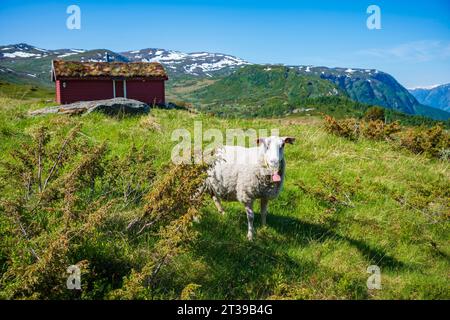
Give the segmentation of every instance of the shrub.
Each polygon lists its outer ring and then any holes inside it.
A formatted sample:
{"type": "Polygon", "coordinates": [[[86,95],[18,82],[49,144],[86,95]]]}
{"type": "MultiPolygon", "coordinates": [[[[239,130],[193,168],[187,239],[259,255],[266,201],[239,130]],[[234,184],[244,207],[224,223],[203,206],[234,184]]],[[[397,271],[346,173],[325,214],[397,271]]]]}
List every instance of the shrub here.
{"type": "Polygon", "coordinates": [[[137,225],[139,234],[147,229],[157,235],[158,239],[153,248],[150,258],[140,270],[134,269],[121,288],[114,291],[110,294],[110,298],[117,299],[147,299],[152,298],[152,292],[155,288],[157,275],[163,267],[170,263],[174,258],[185,250],[185,245],[195,239],[198,234],[191,227],[194,218],[200,216],[200,210],[203,199],[203,193],[199,191],[205,178],[206,170],[205,165],[176,165],[171,168],[146,197],[146,205],[141,216],[131,222],[128,227],[129,230],[135,230],[137,225]]]}
{"type": "Polygon", "coordinates": [[[394,122],[390,124],[386,124],[380,120],[373,120],[366,122],[361,122],[360,124],[362,137],[363,136],[370,139],[377,140],[387,139],[391,139],[393,134],[394,134],[401,130],[400,124],[398,122],[394,122]]]}
{"type": "Polygon", "coordinates": [[[378,121],[376,120],[383,121],[384,123],[385,117],[385,109],[380,107],[371,107],[365,112],[364,119],[367,121],[378,121]]]}
{"type": "Polygon", "coordinates": [[[338,121],[331,116],[325,115],[325,130],[336,135],[351,139],[353,140],[358,138],[360,133],[360,126],[357,120],[352,118],[338,121]]]}
{"type": "Polygon", "coordinates": [[[196,232],[191,228],[194,217],[199,216],[203,195],[199,190],[204,178],[204,166],[169,166],[165,175],[158,179],[152,165],[152,156],[145,149],[132,146],[127,154],[121,157],[111,157],[106,144],[93,142],[80,133],[81,127],[77,125],[68,130],[66,123],[51,132],[45,127],[38,127],[30,132],[27,142],[10,154],[0,167],[0,188],[2,195],[0,202],[2,236],[0,240],[0,299],[65,299],[117,297],[152,298],[159,289],[158,275],[197,236],[196,232]],[[80,266],[82,273],[82,290],[66,290],[67,267],[74,264],[80,266]],[[148,240],[140,248],[136,232],[126,231],[126,223],[134,217],[141,233],[148,230],[145,235],[148,240]]]}
{"type": "Polygon", "coordinates": [[[440,126],[438,125],[428,129],[420,128],[411,128],[404,131],[400,136],[400,145],[413,152],[419,154],[426,154],[430,156],[447,160],[450,148],[450,139],[449,134],[440,126]]]}
{"type": "Polygon", "coordinates": [[[401,146],[417,154],[423,154],[444,160],[448,160],[450,152],[450,138],[448,133],[443,129],[441,125],[437,125],[431,128],[403,128],[398,121],[388,124],[380,120],[358,121],[352,118],[349,119],[337,120],[330,116],[326,115],[324,125],[327,132],[353,140],[357,140],[360,136],[373,140],[383,140],[395,141],[401,146]]]}
{"type": "Polygon", "coordinates": [[[66,268],[73,264],[86,264],[82,259],[76,260],[76,247],[91,236],[108,212],[112,202],[107,200],[95,190],[95,181],[102,173],[102,159],[106,152],[106,145],[91,146],[81,142],[78,134],[80,126],[73,127],[62,141],[53,142],[46,127],[39,127],[31,133],[31,141],[12,153],[12,161],[4,163],[4,178],[11,185],[3,190],[9,195],[7,199],[0,201],[0,207],[5,212],[7,236],[0,241],[6,250],[1,253],[7,257],[6,269],[0,280],[5,290],[1,294],[8,298],[74,298],[78,294],[65,289],[66,268]],[[7,246],[8,241],[12,241],[15,246],[7,246]]]}

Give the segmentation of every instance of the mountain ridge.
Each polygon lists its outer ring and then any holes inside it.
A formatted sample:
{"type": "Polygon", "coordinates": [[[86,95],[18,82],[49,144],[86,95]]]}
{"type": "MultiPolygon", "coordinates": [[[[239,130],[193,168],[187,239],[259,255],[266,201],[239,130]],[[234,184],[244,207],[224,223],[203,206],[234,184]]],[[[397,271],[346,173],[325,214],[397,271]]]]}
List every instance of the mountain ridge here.
{"type": "Polygon", "coordinates": [[[440,109],[445,111],[450,112],[450,83],[446,84],[438,85],[426,88],[419,88],[409,89],[409,91],[420,103],[432,106],[432,107],[440,109]]]}

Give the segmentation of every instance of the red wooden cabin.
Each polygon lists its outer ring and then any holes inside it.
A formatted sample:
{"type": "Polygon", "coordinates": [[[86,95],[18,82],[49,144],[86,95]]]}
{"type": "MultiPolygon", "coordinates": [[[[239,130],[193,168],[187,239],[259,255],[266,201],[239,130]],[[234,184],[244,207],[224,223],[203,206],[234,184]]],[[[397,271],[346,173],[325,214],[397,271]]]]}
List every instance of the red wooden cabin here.
{"type": "Polygon", "coordinates": [[[52,60],[52,79],[56,84],[56,101],[61,104],[66,104],[81,101],[85,101],[109,99],[117,97],[123,97],[138,100],[146,103],[150,105],[165,103],[165,81],[169,79],[163,67],[160,63],[154,62],[149,63],[139,62],[128,63],[116,62],[82,62],[74,61],[52,60]]]}

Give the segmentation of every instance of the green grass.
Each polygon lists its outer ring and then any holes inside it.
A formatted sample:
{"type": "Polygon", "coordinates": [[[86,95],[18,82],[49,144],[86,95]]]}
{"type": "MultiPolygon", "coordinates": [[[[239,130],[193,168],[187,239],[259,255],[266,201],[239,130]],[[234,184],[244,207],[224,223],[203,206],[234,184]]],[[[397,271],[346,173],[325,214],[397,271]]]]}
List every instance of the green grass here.
{"type": "MultiPolygon", "coordinates": [[[[54,115],[32,118],[25,116],[28,110],[41,107],[42,103],[23,102],[0,97],[0,154],[5,158],[22,143],[30,140],[27,134],[33,128],[44,125],[51,129],[57,126],[69,127],[82,122],[81,134],[93,144],[107,141],[112,156],[124,157],[133,144],[139,147],[146,145],[146,152],[152,156],[157,177],[163,176],[174,144],[170,139],[173,129],[185,128],[192,132],[194,120],[202,120],[204,129],[217,128],[223,131],[227,128],[280,128],[280,134],[297,137],[296,144],[286,146],[287,174],[284,188],[279,198],[269,204],[268,227],[261,228],[258,213],[255,220],[257,234],[254,243],[245,240],[247,222],[242,206],[237,203],[225,203],[226,216],[218,215],[210,198],[205,204],[201,221],[193,226],[199,236],[160,273],[155,298],[179,298],[183,288],[192,283],[199,285],[195,292],[195,298],[203,299],[450,299],[448,273],[450,269],[450,231],[448,223],[449,172],[448,163],[399,150],[388,143],[362,139],[354,142],[326,133],[318,117],[293,117],[278,119],[226,119],[174,110],[152,110],[150,117],[112,118],[99,114],[77,117],[54,115]],[[367,290],[367,266],[376,264],[381,268],[382,290],[367,290]]],[[[146,258],[152,237],[148,233],[131,240],[124,236],[124,223],[102,226],[106,230],[79,253],[78,259],[86,258],[96,267],[95,283],[82,298],[106,298],[111,290],[122,285],[120,277],[126,276],[146,258]]],[[[109,214],[123,222],[132,217],[131,211],[114,211],[109,214]]],[[[9,257],[1,251],[1,275],[7,270],[9,257]]]]}
{"type": "Polygon", "coordinates": [[[19,85],[3,81],[0,81],[0,97],[17,99],[18,100],[40,99],[43,100],[54,100],[54,91],[39,86],[23,84],[19,85]]]}

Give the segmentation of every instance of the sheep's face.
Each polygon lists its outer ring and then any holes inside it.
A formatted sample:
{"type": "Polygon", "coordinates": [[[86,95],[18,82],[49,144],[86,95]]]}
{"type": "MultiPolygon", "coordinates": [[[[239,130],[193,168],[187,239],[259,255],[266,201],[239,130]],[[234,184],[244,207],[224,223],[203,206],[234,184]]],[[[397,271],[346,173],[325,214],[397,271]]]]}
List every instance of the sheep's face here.
{"type": "Polygon", "coordinates": [[[286,143],[292,144],[296,138],[288,137],[282,137],[272,136],[265,138],[259,138],[257,141],[258,145],[263,146],[264,153],[263,154],[265,164],[271,172],[273,181],[277,182],[281,181],[280,172],[282,162],[284,158],[284,147],[286,143]]]}

